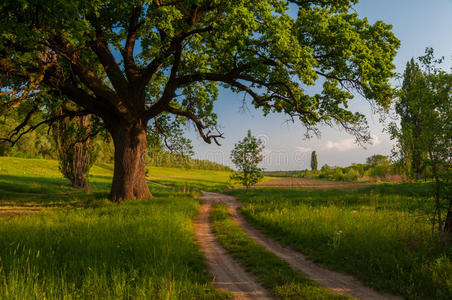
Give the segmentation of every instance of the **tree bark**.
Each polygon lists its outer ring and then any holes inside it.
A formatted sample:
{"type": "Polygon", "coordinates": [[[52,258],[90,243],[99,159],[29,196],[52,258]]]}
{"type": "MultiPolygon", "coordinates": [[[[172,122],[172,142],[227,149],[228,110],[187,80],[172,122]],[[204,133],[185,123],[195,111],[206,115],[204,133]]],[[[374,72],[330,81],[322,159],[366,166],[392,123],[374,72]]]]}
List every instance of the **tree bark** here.
{"type": "Polygon", "coordinates": [[[72,187],[76,188],[80,188],[82,189],[87,188],[87,184],[86,175],[87,170],[86,165],[89,164],[90,156],[89,151],[83,148],[89,147],[89,139],[85,145],[82,143],[76,143],[74,151],[73,172],[74,177],[71,179],[72,187]]]}
{"type": "Polygon", "coordinates": [[[145,125],[140,125],[144,122],[138,122],[141,124],[132,124],[134,125],[120,123],[121,126],[116,126],[110,131],[112,135],[115,147],[115,162],[113,180],[110,197],[112,201],[120,202],[133,199],[144,198],[148,198],[152,197],[147,184],[145,176],[146,140],[146,136],[145,125]]]}
{"type": "MultiPolygon", "coordinates": [[[[72,164],[73,174],[73,178],[71,178],[71,183],[74,188],[80,188],[84,189],[87,188],[87,184],[86,175],[91,165],[91,151],[92,153],[89,136],[84,142],[77,142],[74,146],[74,156],[72,164]]],[[[84,128],[89,128],[91,123],[89,114],[88,116],[83,116],[77,117],[76,121],[79,129],[84,128]]],[[[87,132],[84,134],[88,134],[91,132],[87,132]]]]}

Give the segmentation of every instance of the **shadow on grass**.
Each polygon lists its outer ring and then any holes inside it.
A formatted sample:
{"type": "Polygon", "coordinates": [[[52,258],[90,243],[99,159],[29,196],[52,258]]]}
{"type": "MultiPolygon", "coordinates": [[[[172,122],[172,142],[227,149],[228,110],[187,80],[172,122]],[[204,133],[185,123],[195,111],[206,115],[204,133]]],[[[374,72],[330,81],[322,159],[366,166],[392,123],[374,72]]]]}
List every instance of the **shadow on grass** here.
{"type": "Polygon", "coordinates": [[[91,184],[91,188],[87,191],[73,188],[70,186],[69,181],[63,178],[55,178],[9,175],[0,175],[0,205],[29,206],[54,207],[62,206],[89,207],[96,206],[95,202],[99,200],[107,198],[108,194],[105,188],[106,184],[97,182],[91,184]]]}

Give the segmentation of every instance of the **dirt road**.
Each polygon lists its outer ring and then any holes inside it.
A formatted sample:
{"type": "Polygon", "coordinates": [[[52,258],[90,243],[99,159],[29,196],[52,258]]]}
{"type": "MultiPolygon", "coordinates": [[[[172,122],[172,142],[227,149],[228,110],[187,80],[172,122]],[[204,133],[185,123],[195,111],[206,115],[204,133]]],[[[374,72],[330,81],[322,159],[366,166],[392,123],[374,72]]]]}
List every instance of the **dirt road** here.
{"type": "Polygon", "coordinates": [[[293,269],[299,270],[320,285],[334,292],[351,296],[360,299],[403,299],[399,297],[386,294],[379,293],[365,286],[352,276],[329,270],[318,266],[308,259],[302,254],[289,248],[283,246],[278,242],[267,236],[253,227],[237,212],[237,208],[241,205],[234,197],[216,193],[210,193],[206,192],[202,199],[207,203],[222,203],[226,205],[235,222],[253,239],[262,245],[268,250],[272,252],[282,259],[289,263],[293,269]]]}
{"type": "Polygon", "coordinates": [[[262,286],[258,284],[255,277],[245,271],[243,267],[236,262],[224,249],[219,243],[212,231],[211,225],[209,221],[210,211],[211,204],[215,202],[214,198],[208,196],[202,198],[204,203],[201,205],[199,213],[195,223],[195,237],[200,243],[201,247],[201,251],[205,254],[209,268],[210,273],[214,276],[214,285],[221,289],[232,293],[236,299],[257,299],[261,300],[268,299],[272,299],[267,291],[262,286]]]}

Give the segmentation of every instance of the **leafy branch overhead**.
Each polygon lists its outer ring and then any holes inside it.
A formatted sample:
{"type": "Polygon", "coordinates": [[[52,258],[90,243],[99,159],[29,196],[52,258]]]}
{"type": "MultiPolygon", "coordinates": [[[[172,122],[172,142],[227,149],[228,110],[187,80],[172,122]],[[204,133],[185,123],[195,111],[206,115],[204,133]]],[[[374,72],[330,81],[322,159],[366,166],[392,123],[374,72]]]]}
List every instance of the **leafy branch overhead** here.
{"type": "Polygon", "coordinates": [[[378,21],[373,25],[349,11],[355,1],[94,1],[22,1],[20,6],[16,1],[6,0],[0,5],[1,29],[0,60],[1,82],[4,94],[2,104],[11,107],[22,101],[25,94],[61,95],[103,119],[109,128],[118,118],[133,122],[139,120],[146,122],[163,112],[171,113],[192,121],[206,142],[217,141],[221,134],[216,134],[216,116],[213,112],[213,102],[217,98],[219,86],[246,93],[255,105],[266,112],[284,112],[299,120],[312,131],[319,122],[338,123],[362,141],[368,137],[364,117],[346,110],[353,89],[383,107],[388,107],[392,92],[387,80],[392,76],[392,60],[399,43],[390,30],[391,26],[378,21]],[[323,81],[323,92],[312,95],[306,93],[306,87],[323,81]],[[290,5],[298,7],[298,17],[292,18],[289,9],[290,5]]]}

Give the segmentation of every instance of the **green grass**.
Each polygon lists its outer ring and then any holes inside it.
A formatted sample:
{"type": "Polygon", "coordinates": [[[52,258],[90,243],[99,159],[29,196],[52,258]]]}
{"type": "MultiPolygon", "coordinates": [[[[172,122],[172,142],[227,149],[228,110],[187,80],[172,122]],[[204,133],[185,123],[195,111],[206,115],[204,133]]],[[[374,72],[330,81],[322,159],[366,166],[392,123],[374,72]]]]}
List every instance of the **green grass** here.
{"type": "Polygon", "coordinates": [[[361,191],[314,191],[266,189],[246,191],[236,190],[229,192],[246,204],[241,211],[249,221],[265,232],[293,248],[306,254],[315,261],[333,269],[346,272],[354,275],[370,286],[404,296],[408,299],[452,299],[452,248],[441,246],[436,232],[432,233],[432,227],[427,212],[431,212],[433,200],[427,197],[429,184],[391,184],[379,185],[361,191]]]}
{"type": "MultiPolygon", "coordinates": [[[[113,165],[107,164],[97,164],[93,166],[88,177],[90,191],[88,195],[86,192],[73,189],[70,185],[68,180],[63,178],[58,169],[58,162],[54,160],[32,159],[9,157],[0,157],[0,205],[25,205],[58,206],[66,205],[77,206],[87,206],[100,199],[107,198],[111,184],[113,172],[113,165]]],[[[162,190],[162,185],[168,185],[174,192],[190,191],[197,189],[212,191],[218,191],[232,186],[229,180],[230,173],[226,171],[194,170],[171,168],[148,167],[148,176],[152,192],[162,190]]]]}
{"type": "Polygon", "coordinates": [[[164,168],[160,167],[148,167],[148,179],[157,183],[183,188],[184,186],[188,189],[197,188],[195,189],[210,191],[221,191],[227,188],[231,188],[235,185],[229,181],[230,171],[201,170],[191,169],[164,168]]]}
{"type": "MultiPolygon", "coordinates": [[[[154,198],[147,200],[136,200],[118,205],[106,200],[111,182],[111,165],[100,165],[93,167],[89,180],[91,189],[89,193],[72,189],[68,181],[60,177],[56,161],[10,158],[0,157],[0,299],[195,299],[224,299],[227,295],[217,290],[209,283],[212,278],[207,274],[204,259],[193,239],[193,219],[200,203],[189,194],[180,192],[177,188],[168,188],[151,185],[154,198]],[[13,207],[26,212],[29,205],[43,208],[40,214],[13,216],[1,213],[2,208],[13,207]]],[[[191,180],[192,172],[186,179],[191,180]]]]}
{"type": "Polygon", "coordinates": [[[315,284],[300,273],[295,271],[286,263],[247,236],[240,227],[235,224],[229,215],[224,205],[216,205],[212,207],[211,218],[214,231],[221,243],[231,255],[243,263],[247,269],[258,277],[264,287],[268,289],[277,297],[283,299],[351,299],[342,295],[333,294],[315,284]]]}

